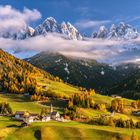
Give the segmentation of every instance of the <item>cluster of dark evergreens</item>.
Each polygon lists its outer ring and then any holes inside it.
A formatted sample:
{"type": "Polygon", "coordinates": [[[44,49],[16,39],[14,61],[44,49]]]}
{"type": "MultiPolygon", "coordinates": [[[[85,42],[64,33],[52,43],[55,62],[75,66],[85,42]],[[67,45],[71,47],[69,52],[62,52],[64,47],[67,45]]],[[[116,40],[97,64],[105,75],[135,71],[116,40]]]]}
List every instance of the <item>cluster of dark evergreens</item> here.
{"type": "Polygon", "coordinates": [[[9,104],[10,103],[7,103],[3,102],[5,103],[0,103],[0,114],[12,114],[12,109],[9,104]]]}
{"type": "Polygon", "coordinates": [[[91,91],[84,90],[82,94],[76,93],[68,100],[67,108],[65,109],[65,113],[64,113],[65,115],[70,117],[72,120],[78,117],[79,117],[79,115],[77,109],[81,107],[82,108],[93,108],[95,104],[94,99],[93,101],[93,96],[95,93],[95,91],[93,90],[89,90],[91,91]]]}
{"type": "Polygon", "coordinates": [[[47,108],[42,108],[40,113],[39,118],[42,119],[44,117],[48,116],[50,112],[49,111],[47,108]]]}
{"type": "Polygon", "coordinates": [[[89,108],[94,106],[94,104],[93,97],[92,97],[95,93],[95,91],[93,90],[89,90],[91,91],[86,91],[82,94],[77,93],[72,96],[72,99],[71,97],[68,103],[68,108],[72,108],[70,107],[74,106],[86,108],[89,108]]]}
{"type": "Polygon", "coordinates": [[[77,110],[77,108],[74,104],[74,106],[69,107],[71,108],[66,108],[64,112],[64,115],[67,120],[68,118],[72,120],[75,120],[73,119],[77,118],[77,112],[76,114],[77,110]]]}
{"type": "MultiPolygon", "coordinates": [[[[96,110],[102,111],[103,112],[108,111],[106,110],[116,113],[114,112],[123,113],[125,112],[127,108],[125,107],[127,106],[125,100],[116,98],[117,99],[112,100],[111,105],[109,105],[105,103],[101,102],[103,103],[96,103],[94,100],[94,96],[92,97],[89,92],[85,91],[87,92],[83,94],[74,94],[70,100],[68,101],[68,105],[65,111],[65,115],[66,115],[73,119],[78,118],[79,118],[79,114],[78,109],[81,108],[92,108],[96,110]]],[[[99,122],[102,124],[102,121],[99,122]]],[[[138,100],[137,103],[138,105],[138,100]]]]}
{"type": "Polygon", "coordinates": [[[122,81],[118,84],[112,88],[111,87],[110,93],[118,93],[116,94],[120,95],[125,98],[136,99],[140,99],[140,71],[138,69],[134,69],[129,75],[128,77],[127,77],[122,81]]]}
{"type": "Polygon", "coordinates": [[[127,120],[117,119],[119,120],[114,120],[115,125],[116,127],[129,128],[140,128],[140,122],[136,122],[136,123],[131,119],[127,120]]]}
{"type": "Polygon", "coordinates": [[[46,116],[50,113],[48,109],[46,108],[42,108],[41,111],[40,116],[46,116]]]}
{"type": "Polygon", "coordinates": [[[114,119],[111,117],[101,117],[103,116],[100,117],[96,119],[90,120],[89,123],[92,124],[100,125],[111,126],[125,128],[140,128],[140,122],[135,122],[131,119],[126,120],[120,119],[114,119]]]}

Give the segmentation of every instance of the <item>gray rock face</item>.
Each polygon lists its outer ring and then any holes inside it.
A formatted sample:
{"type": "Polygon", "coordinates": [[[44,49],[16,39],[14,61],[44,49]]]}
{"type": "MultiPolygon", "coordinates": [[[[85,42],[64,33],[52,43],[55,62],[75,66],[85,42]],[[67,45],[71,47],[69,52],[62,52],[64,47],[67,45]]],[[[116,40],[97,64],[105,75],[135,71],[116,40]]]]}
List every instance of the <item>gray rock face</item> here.
{"type": "Polygon", "coordinates": [[[110,28],[108,29],[105,28],[105,26],[101,26],[98,31],[97,33],[93,33],[93,36],[91,37],[96,38],[111,39],[134,39],[138,37],[139,35],[138,31],[137,30],[137,29],[132,26],[128,24],[126,24],[122,22],[117,25],[113,24],[112,24],[110,28]]]}
{"type": "Polygon", "coordinates": [[[71,23],[67,22],[68,23],[63,22],[60,24],[52,17],[50,17],[46,19],[43,23],[39,25],[34,29],[33,28],[28,26],[24,29],[22,29],[18,32],[12,33],[14,32],[10,33],[11,32],[2,33],[1,32],[0,37],[9,38],[19,40],[27,39],[27,38],[40,35],[46,36],[49,33],[58,33],[64,36],[66,37],[64,38],[75,40],[82,40],[82,37],[78,31],[71,23]]]}
{"type": "Polygon", "coordinates": [[[68,23],[62,22],[60,25],[54,18],[50,17],[48,18],[41,24],[35,28],[35,35],[47,35],[48,32],[59,33],[65,36],[66,36],[66,38],[74,40],[81,40],[82,38],[82,37],[78,31],[71,23],[67,22],[68,23]]]}

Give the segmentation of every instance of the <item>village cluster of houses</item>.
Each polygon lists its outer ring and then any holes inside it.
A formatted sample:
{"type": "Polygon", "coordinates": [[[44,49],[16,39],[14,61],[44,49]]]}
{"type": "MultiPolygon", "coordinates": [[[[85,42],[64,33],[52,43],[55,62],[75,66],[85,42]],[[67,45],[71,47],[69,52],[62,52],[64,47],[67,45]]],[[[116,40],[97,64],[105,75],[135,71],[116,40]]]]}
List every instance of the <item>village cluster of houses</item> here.
{"type": "Polygon", "coordinates": [[[16,120],[23,121],[25,123],[29,124],[33,122],[46,122],[52,120],[64,122],[65,121],[66,123],[67,119],[66,121],[63,117],[60,116],[59,112],[55,111],[53,111],[53,108],[51,104],[50,109],[50,114],[43,116],[40,120],[39,114],[36,114],[30,113],[27,111],[16,111],[15,116],[12,118],[16,120]]]}

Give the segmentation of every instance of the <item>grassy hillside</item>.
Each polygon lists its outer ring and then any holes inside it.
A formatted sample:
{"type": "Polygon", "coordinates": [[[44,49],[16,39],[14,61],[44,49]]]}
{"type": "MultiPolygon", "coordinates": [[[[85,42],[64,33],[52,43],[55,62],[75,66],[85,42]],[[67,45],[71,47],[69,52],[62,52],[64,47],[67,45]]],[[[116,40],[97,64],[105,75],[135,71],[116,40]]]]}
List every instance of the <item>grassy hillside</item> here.
{"type": "MultiPolygon", "coordinates": [[[[18,110],[25,110],[25,111],[27,110],[32,113],[40,113],[42,107],[47,107],[49,108],[51,103],[52,103],[54,108],[58,109],[64,107],[66,107],[66,103],[62,100],[58,99],[59,100],[52,100],[51,102],[51,100],[45,103],[47,104],[43,105],[42,105],[36,102],[32,102],[29,98],[30,97],[22,95],[16,94],[4,94],[0,93],[0,102],[6,102],[10,103],[11,106],[14,112],[18,110]]],[[[107,104],[111,103],[111,102],[113,98],[106,96],[101,95],[99,94],[95,94],[93,98],[94,98],[94,100],[98,103],[109,103],[107,104]]],[[[126,100],[129,101],[131,102],[131,100],[126,100]]],[[[91,112],[86,111],[89,113],[91,112]]],[[[65,89],[68,90],[70,89],[65,89]]],[[[63,90],[65,90],[64,88],[63,90]]],[[[94,113],[93,114],[94,116],[94,113]]]]}
{"type": "Polygon", "coordinates": [[[35,66],[51,73],[52,74],[56,76],[58,76],[65,81],[74,85],[76,85],[88,88],[94,88],[97,90],[102,90],[102,91],[108,87],[112,86],[118,79],[119,76],[121,79],[121,75],[120,75],[113,70],[112,68],[105,64],[99,63],[94,60],[86,59],[74,59],[70,57],[67,57],[63,55],[58,53],[53,53],[43,52],[41,53],[36,55],[26,60],[27,61],[35,66]],[[104,71],[106,72],[102,75],[101,72],[104,71]],[[106,82],[106,79],[108,79],[108,82],[106,82]],[[115,76],[115,72],[117,75],[118,76],[115,76]]]}
{"type": "Polygon", "coordinates": [[[110,95],[115,93],[124,97],[127,98],[135,99],[140,98],[140,80],[139,65],[137,64],[124,64],[113,67],[110,66],[106,64],[96,62],[95,60],[85,59],[76,59],[62,55],[63,54],[55,53],[42,52],[26,60],[35,66],[49,72],[54,75],[59,77],[65,81],[74,85],[76,85],[88,88],[93,88],[100,92],[101,93],[106,95],[110,95]]]}
{"type": "Polygon", "coordinates": [[[27,92],[31,94],[38,93],[42,93],[49,94],[53,95],[57,97],[67,97],[72,94],[75,93],[80,92],[78,89],[72,86],[65,83],[60,79],[57,77],[55,77],[44,71],[39,69],[24,61],[16,58],[0,49],[0,91],[5,92],[20,94],[27,93],[27,92]]]}
{"type": "Polygon", "coordinates": [[[42,108],[46,107],[46,108],[50,109],[50,105],[52,102],[54,110],[58,110],[59,111],[63,110],[64,107],[66,107],[65,99],[64,101],[59,99],[60,100],[50,100],[43,105],[41,103],[35,102],[30,101],[29,97],[27,96],[15,94],[1,94],[0,92],[0,103],[3,102],[8,102],[10,105],[13,111],[14,114],[17,111],[29,111],[31,113],[38,113],[40,114],[42,108]]]}
{"type": "Polygon", "coordinates": [[[42,77],[37,77],[37,82],[40,87],[44,87],[42,89],[45,94],[48,90],[48,94],[53,95],[53,97],[68,97],[74,94],[75,93],[81,93],[78,88],[68,84],[62,83],[64,82],[55,81],[47,79],[45,79],[42,77]]]}
{"type": "Polygon", "coordinates": [[[34,113],[39,113],[41,110],[42,106],[39,104],[38,103],[29,101],[29,97],[25,97],[21,95],[7,94],[0,94],[0,102],[6,102],[10,103],[11,106],[13,110],[13,112],[22,110],[24,111],[28,111],[34,113]]]}

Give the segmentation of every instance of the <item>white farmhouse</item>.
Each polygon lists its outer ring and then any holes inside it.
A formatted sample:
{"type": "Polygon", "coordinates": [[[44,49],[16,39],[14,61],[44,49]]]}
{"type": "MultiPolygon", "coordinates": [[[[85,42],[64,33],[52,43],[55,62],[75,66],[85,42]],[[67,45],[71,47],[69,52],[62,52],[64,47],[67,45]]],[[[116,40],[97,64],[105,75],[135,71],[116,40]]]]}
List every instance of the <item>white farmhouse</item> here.
{"type": "Polygon", "coordinates": [[[15,115],[15,119],[18,120],[25,120],[23,119],[27,116],[29,116],[29,112],[25,111],[16,111],[15,115]]]}

